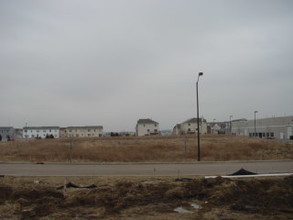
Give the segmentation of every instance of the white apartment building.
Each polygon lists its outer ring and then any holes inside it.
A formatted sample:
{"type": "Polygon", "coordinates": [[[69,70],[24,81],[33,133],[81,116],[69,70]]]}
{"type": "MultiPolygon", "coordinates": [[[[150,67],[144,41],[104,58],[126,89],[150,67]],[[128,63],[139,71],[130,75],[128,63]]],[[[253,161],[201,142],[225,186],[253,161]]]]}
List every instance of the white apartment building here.
{"type": "MultiPolygon", "coordinates": [[[[192,118],[174,126],[173,131],[173,135],[180,135],[191,134],[195,134],[197,131],[197,118],[192,118]]],[[[207,134],[207,123],[205,119],[201,118],[199,120],[199,126],[200,134],[207,134]]]]}
{"type": "Polygon", "coordinates": [[[232,121],[232,133],[238,135],[242,135],[251,137],[255,137],[272,139],[293,140],[293,116],[286,116],[282,117],[278,117],[266,118],[254,120],[240,121],[235,121],[237,122],[232,121]]]}
{"type": "Polygon", "coordinates": [[[56,126],[49,126],[45,127],[24,127],[23,130],[23,138],[43,138],[50,137],[59,138],[59,130],[60,128],[56,126]]]}
{"type": "Polygon", "coordinates": [[[136,128],[136,135],[139,136],[145,136],[158,135],[159,133],[159,123],[154,121],[150,119],[140,119],[137,121],[136,128]]]}
{"type": "Polygon", "coordinates": [[[72,127],[61,128],[60,131],[60,137],[63,138],[76,138],[95,137],[102,137],[103,133],[103,126],[70,126],[72,127]]]}

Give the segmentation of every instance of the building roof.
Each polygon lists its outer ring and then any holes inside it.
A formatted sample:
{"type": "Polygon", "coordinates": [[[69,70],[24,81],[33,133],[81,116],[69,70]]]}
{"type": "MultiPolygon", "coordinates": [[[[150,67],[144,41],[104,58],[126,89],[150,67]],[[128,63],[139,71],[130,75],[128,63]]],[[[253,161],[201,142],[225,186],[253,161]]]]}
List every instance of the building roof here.
{"type": "Polygon", "coordinates": [[[176,124],[173,129],[180,129],[181,128],[181,124],[176,124]]]}
{"type": "Polygon", "coordinates": [[[159,124],[159,123],[154,121],[150,119],[139,119],[137,122],[137,124],[159,124]]]}
{"type": "Polygon", "coordinates": [[[40,127],[36,126],[34,127],[24,127],[23,129],[31,130],[35,130],[39,129],[40,130],[55,129],[59,129],[61,127],[57,126],[38,126],[40,127]]]}
{"type": "Polygon", "coordinates": [[[0,131],[1,130],[13,129],[13,127],[0,127],[0,131]]]}
{"type": "Polygon", "coordinates": [[[103,126],[68,126],[70,127],[61,128],[64,129],[103,129],[103,126]]]}
{"type": "MultiPolygon", "coordinates": [[[[197,123],[197,118],[192,118],[190,119],[189,119],[181,123],[181,124],[186,123],[197,123]]],[[[201,121],[206,122],[206,120],[202,118],[199,118],[200,122],[203,122],[201,121]]]]}

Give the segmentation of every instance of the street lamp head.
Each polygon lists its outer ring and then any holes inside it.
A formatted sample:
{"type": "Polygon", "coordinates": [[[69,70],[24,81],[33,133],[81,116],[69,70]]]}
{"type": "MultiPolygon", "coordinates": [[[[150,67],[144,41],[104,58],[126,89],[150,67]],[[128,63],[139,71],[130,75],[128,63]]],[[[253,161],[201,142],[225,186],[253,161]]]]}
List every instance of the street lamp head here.
{"type": "Polygon", "coordinates": [[[254,113],[258,113],[258,111],[254,111],[254,113]]]}
{"type": "Polygon", "coordinates": [[[199,72],[198,74],[197,83],[198,83],[200,76],[204,75],[203,74],[203,72],[199,72]]]}

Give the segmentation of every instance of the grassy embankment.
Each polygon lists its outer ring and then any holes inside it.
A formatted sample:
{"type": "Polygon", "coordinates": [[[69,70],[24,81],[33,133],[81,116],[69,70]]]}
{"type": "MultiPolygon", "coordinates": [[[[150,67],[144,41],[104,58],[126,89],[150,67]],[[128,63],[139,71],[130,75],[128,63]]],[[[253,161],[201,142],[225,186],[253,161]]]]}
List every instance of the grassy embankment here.
{"type": "Polygon", "coordinates": [[[106,178],[96,177],[68,177],[68,181],[78,184],[96,184],[98,188],[90,189],[76,189],[70,188],[57,190],[56,186],[64,184],[64,177],[0,177],[0,219],[10,220],[23,219],[38,220],[105,219],[133,219],[143,220],[164,219],[173,220],[177,219],[226,220],[248,220],[252,219],[259,220],[292,219],[293,209],[293,176],[282,178],[230,180],[221,178],[211,179],[202,179],[198,178],[192,179],[188,182],[176,182],[174,177],[159,177],[155,179],[137,178],[126,178],[110,177],[106,178]],[[174,212],[176,207],[181,207],[190,212],[185,214],[174,212]],[[196,210],[192,204],[202,206],[196,210]]]}
{"type": "MultiPolygon", "coordinates": [[[[197,139],[193,136],[169,136],[167,137],[116,137],[110,138],[72,139],[39,140],[21,141],[17,141],[5,143],[0,143],[0,161],[15,161],[38,162],[135,162],[193,162],[197,154],[197,139]]],[[[293,150],[292,145],[285,143],[281,143],[271,140],[266,140],[235,136],[223,135],[207,136],[201,138],[202,147],[201,148],[201,158],[205,161],[220,161],[243,160],[256,160],[293,159],[293,150]]]]}

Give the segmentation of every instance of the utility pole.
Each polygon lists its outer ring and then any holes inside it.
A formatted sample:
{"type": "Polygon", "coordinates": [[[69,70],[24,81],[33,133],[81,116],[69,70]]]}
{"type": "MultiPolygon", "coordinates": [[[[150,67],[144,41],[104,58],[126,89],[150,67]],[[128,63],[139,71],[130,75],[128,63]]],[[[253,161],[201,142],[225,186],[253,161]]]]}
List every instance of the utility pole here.
{"type": "Polygon", "coordinates": [[[204,75],[203,74],[203,72],[199,72],[198,74],[198,78],[196,83],[196,87],[197,103],[197,132],[198,140],[197,138],[198,142],[198,161],[200,161],[201,160],[200,155],[200,129],[199,122],[200,124],[199,115],[199,101],[198,86],[200,76],[204,75]]]}
{"type": "Polygon", "coordinates": [[[254,111],[254,136],[256,137],[257,136],[256,129],[256,115],[258,112],[259,111],[254,111]]]}

